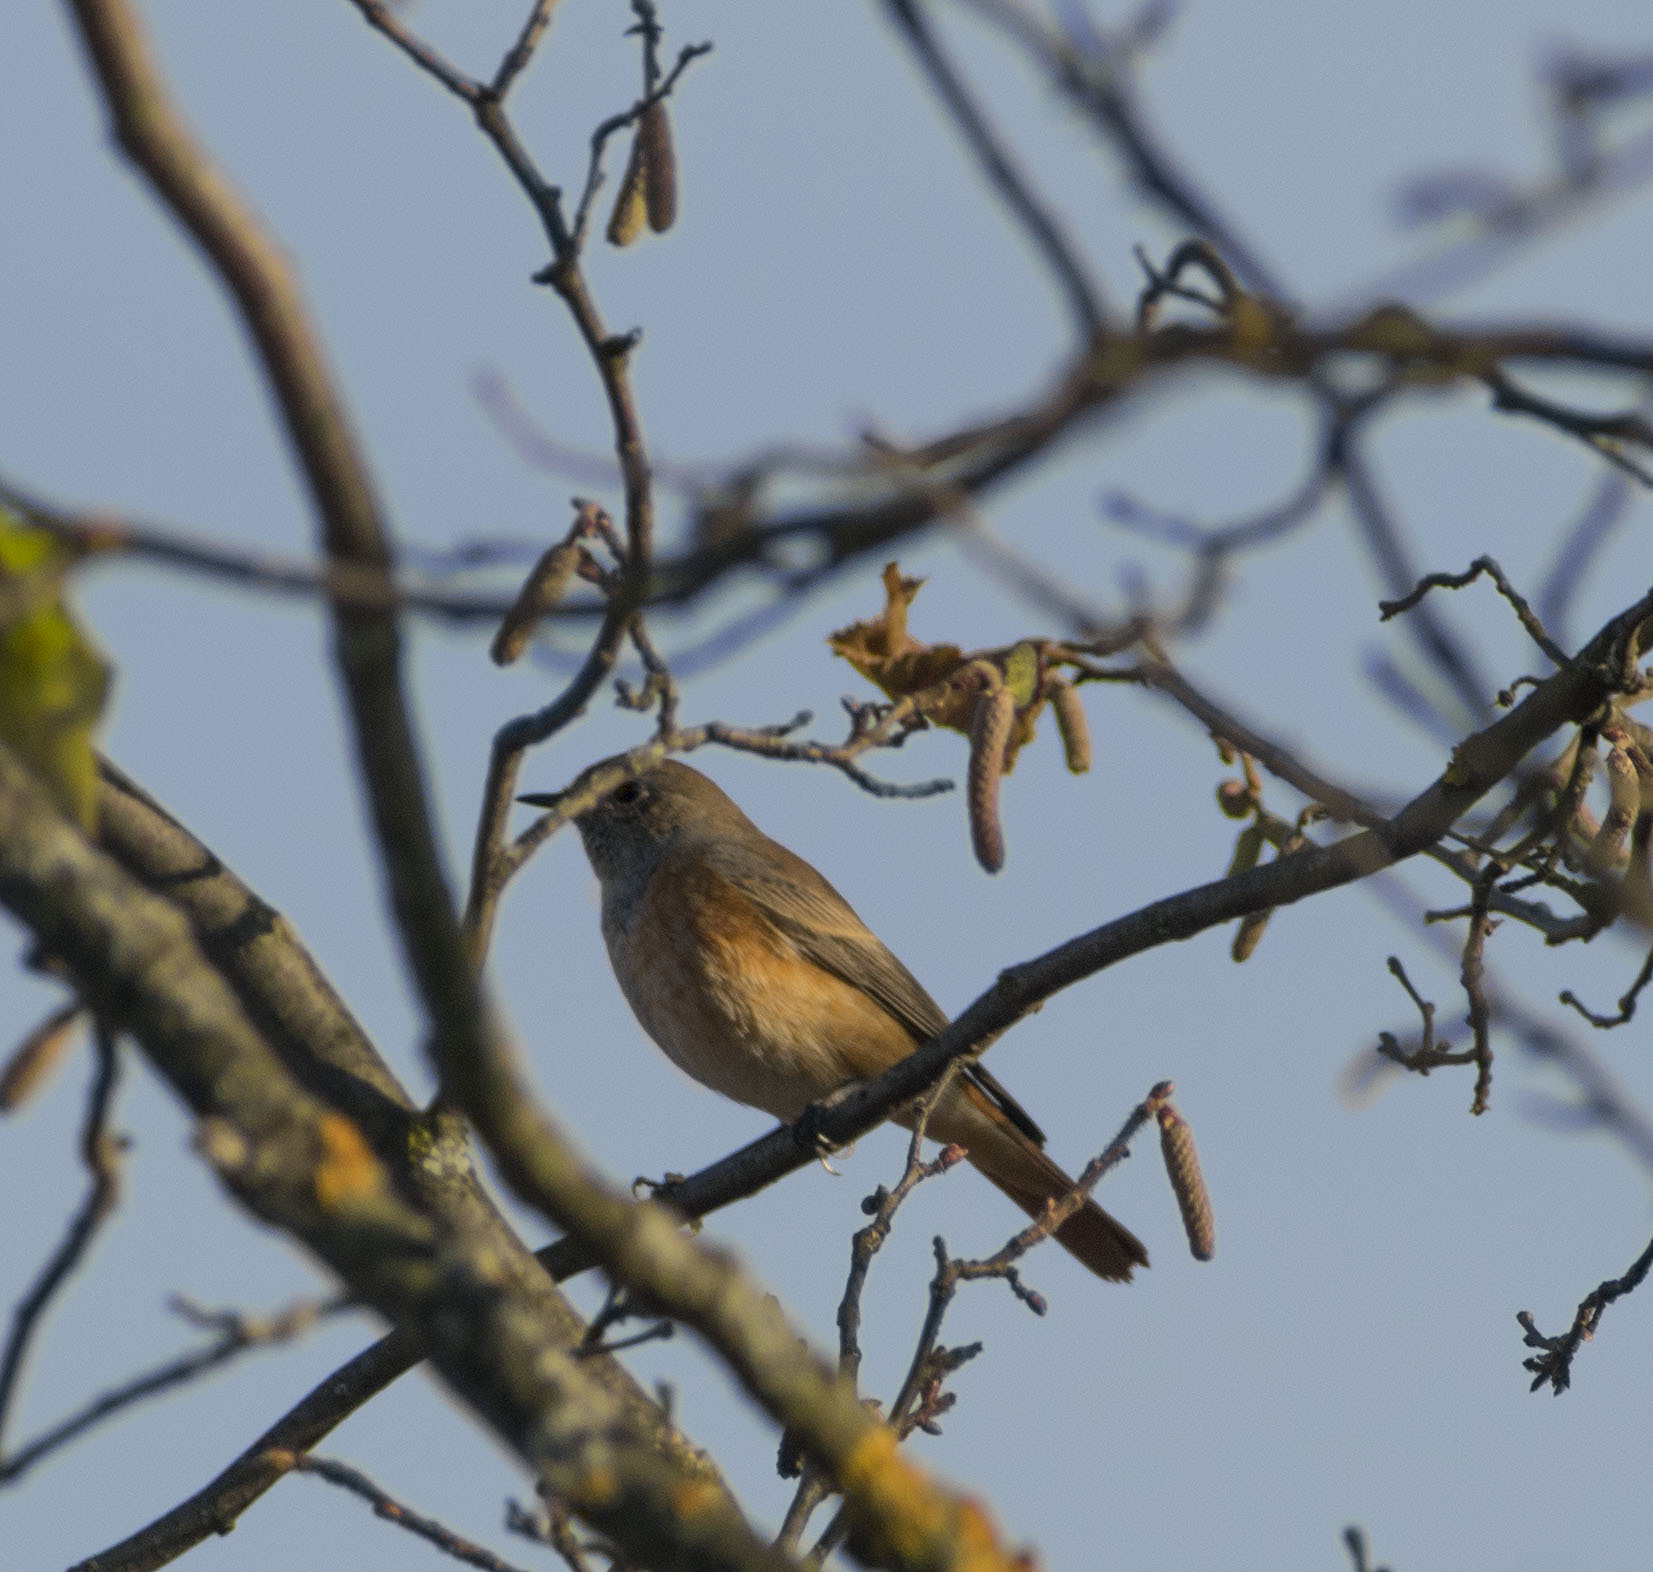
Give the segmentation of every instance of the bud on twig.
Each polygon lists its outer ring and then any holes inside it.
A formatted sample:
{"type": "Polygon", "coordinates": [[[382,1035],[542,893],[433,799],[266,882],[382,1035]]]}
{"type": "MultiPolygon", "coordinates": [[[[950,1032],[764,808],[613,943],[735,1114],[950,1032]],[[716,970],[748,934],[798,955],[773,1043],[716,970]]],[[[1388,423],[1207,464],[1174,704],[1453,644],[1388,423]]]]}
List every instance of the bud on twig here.
{"type": "Polygon", "coordinates": [[[1236,819],[1243,818],[1252,811],[1254,796],[1247,782],[1239,780],[1227,779],[1219,783],[1216,792],[1219,807],[1225,816],[1236,819]]]}
{"type": "Polygon", "coordinates": [[[998,811],[999,783],[1003,773],[1006,748],[1015,718],[1015,697],[1006,687],[996,686],[978,695],[974,712],[967,783],[968,809],[974,849],[981,866],[991,874],[1001,869],[1005,859],[1004,839],[998,811]]]}
{"type": "Polygon", "coordinates": [[[1215,1255],[1214,1216],[1199,1165],[1191,1130],[1186,1121],[1172,1105],[1165,1105],[1158,1112],[1163,1160],[1179,1205],[1191,1251],[1196,1259],[1207,1262],[1215,1255]]]}
{"type": "Polygon", "coordinates": [[[1058,679],[1050,685],[1049,696],[1064,750],[1067,767],[1074,775],[1089,771],[1093,757],[1091,739],[1083,703],[1076,688],[1066,681],[1058,679]]]}

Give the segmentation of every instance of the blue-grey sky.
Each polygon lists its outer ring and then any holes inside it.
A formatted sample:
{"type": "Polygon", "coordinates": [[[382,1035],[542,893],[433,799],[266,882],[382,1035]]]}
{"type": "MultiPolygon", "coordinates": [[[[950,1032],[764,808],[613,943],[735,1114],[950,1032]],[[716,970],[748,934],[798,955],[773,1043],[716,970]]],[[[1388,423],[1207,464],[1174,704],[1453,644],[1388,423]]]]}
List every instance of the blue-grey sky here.
{"type": "MultiPolygon", "coordinates": [[[[1462,1039],[1455,956],[1393,910],[1461,899],[1445,879],[1408,867],[1382,900],[1356,888],[1277,914],[1254,960],[1234,967],[1224,932],[1156,952],[1062,994],[993,1049],[991,1063],[1077,1168],[1157,1079],[1175,1078],[1215,1195],[1218,1259],[1190,1261],[1151,1140],[1105,1188],[1105,1203],[1148,1241],[1155,1267],[1128,1290],[1099,1285],[1054,1250],[1027,1265],[1051,1312],[1038,1321],[994,1283],[961,1295],[946,1337],[988,1346],[957,1379],[958,1407],[916,1454],[994,1502],[1007,1531],[1059,1568],[1341,1568],[1348,1522],[1399,1572],[1644,1567],[1653,1298],[1614,1307],[1562,1399],[1527,1394],[1516,1311],[1559,1331],[1584,1292],[1627,1267],[1648,1238],[1648,1176],[1611,1140],[1553,1116],[1564,1087],[1502,1042],[1489,1115],[1472,1120],[1462,1071],[1400,1082],[1360,1109],[1338,1098],[1338,1075],[1381,1029],[1412,1024],[1384,959],[1396,953],[1462,1039]]],[[[1030,396],[1067,349],[1064,305],[979,178],[875,6],[666,5],[669,43],[714,39],[674,102],[683,184],[679,227],[623,253],[594,249],[590,279],[611,327],[642,326],[635,385],[657,461],[729,461],[776,440],[847,445],[867,425],[915,441],[1030,396]]],[[[365,27],[348,3],[235,8],[161,0],[144,8],[187,114],[295,258],[403,541],[423,546],[560,534],[570,493],[607,488],[525,466],[475,400],[474,374],[499,371],[549,434],[592,451],[608,441],[601,393],[558,301],[529,278],[546,259],[533,215],[461,108],[365,27]]],[[[62,7],[22,6],[7,17],[0,178],[6,235],[0,308],[0,471],[69,506],[106,505],[262,550],[306,554],[315,535],[282,438],[222,291],[114,152],[62,7]]],[[[1143,71],[1143,101],[1167,142],[1267,257],[1305,312],[1342,307],[1436,242],[1395,225],[1398,186],[1443,166],[1535,179],[1549,158],[1533,68],[1557,43],[1644,52],[1653,28],[1630,0],[1215,4],[1189,3],[1143,71]]],[[[295,924],[411,1087],[428,1091],[416,1015],[387,929],[317,611],[126,563],[87,574],[80,603],[119,673],[106,747],[295,924]]],[[[1045,734],[1005,788],[1009,866],[991,879],[971,861],[959,798],[879,803],[831,772],[700,755],[761,825],[818,864],[950,1011],[969,1003],[1006,965],[1225,868],[1234,828],[1212,804],[1221,769],[1200,730],[1159,699],[1113,687],[1087,692],[1097,766],[1074,780],[1045,734]]],[[[189,1341],[164,1299],[268,1309],[319,1287],[301,1255],[224,1204],[170,1095],[133,1062],[120,1112],[135,1140],[121,1212],[39,1340],[14,1438],[189,1341]]],[[[1247,717],[1339,778],[1399,801],[1439,773],[1445,747],[1387,705],[1366,676],[1374,656],[1415,660],[1340,508],[1239,566],[1214,625],[1175,654],[1247,717]]],[[[1184,564],[1103,521],[1109,491],[1209,523],[1244,515],[1291,490],[1313,442],[1312,410],[1284,390],[1217,374],[1190,377],[1069,443],[1057,463],[987,500],[993,525],[1115,609],[1135,574],[1171,595],[1184,564]]],[[[554,1106],[616,1178],[698,1168],[767,1126],[685,1080],[642,1038],[607,971],[585,859],[559,837],[507,896],[492,977],[554,1106]]],[[[373,1331],[358,1318],[110,1425],[0,1499],[6,1564],[49,1569],[101,1549],[186,1495],[373,1331]]],[[[1583,449],[1455,391],[1421,396],[1380,422],[1370,452],[1421,566],[1456,570],[1485,550],[1530,587],[1604,473],[1583,449]]],[[[960,56],[1119,304],[1137,288],[1133,245],[1161,254],[1180,237],[1024,64],[963,25],[960,56]]],[[[1449,317],[1581,321],[1646,339],[1653,204],[1635,190],[1428,307],[1449,317]]],[[[421,1509],[530,1563],[496,1525],[521,1473],[425,1376],[408,1377],[326,1444],[421,1509]]],[[[884,1131],[711,1224],[827,1344],[862,1195],[897,1172],[902,1140],[884,1131]]],[[[543,663],[497,672],[480,633],[411,626],[409,671],[455,882],[464,869],[489,736],[559,681],[543,663]]],[[[873,557],[763,641],[686,683],[685,718],[771,723],[809,706],[829,737],[859,679],[827,653],[823,635],[880,603],[873,557]]],[[[622,0],[566,0],[516,103],[519,129],[552,180],[579,182],[591,126],[635,96],[639,73],[622,0]]],[[[966,1169],[920,1191],[875,1267],[866,1300],[867,1392],[893,1393],[918,1331],[935,1232],[962,1254],[994,1249],[1018,1217],[966,1169]]],[[[331,1489],[295,1478],[186,1563],[204,1570],[449,1565],[331,1489]]],[[[14,1301],[81,1194],[72,1148],[88,1066],[84,1053],[0,1133],[0,1298],[14,1301]]],[[[773,1475],[774,1434],[684,1337],[634,1357],[640,1376],[671,1382],[684,1428],[717,1452],[755,1517],[777,1522],[790,1493],[773,1475]]],[[[913,612],[918,635],[983,647],[1051,627],[939,536],[900,552],[929,581],[913,612]]],[[[1629,983],[1639,957],[1616,938],[1562,953],[1507,927],[1489,952],[1501,986],[1543,1009],[1567,986],[1603,1007],[1629,983]]],[[[417,0],[398,13],[477,74],[493,68],[524,2],[417,0]]],[[[1648,506],[1636,500],[1583,588],[1572,627],[1586,633],[1646,586],[1648,506]]],[[[644,732],[605,700],[529,763],[525,785],[546,790],[644,732]]],[[[1484,585],[1451,608],[1500,685],[1538,661],[1484,585]]],[[[932,732],[876,764],[894,779],[962,773],[960,739],[932,732]]],[[[1592,1044],[1633,1093],[1653,1096],[1641,1022],[1592,1044]]],[[[0,1042],[16,1039],[57,996],[18,976],[0,990],[0,1042]]],[[[1633,390],[1568,385],[1604,408],[1633,390]]],[[[662,622],[668,649],[711,624],[662,622]]],[[[664,539],[681,540],[682,507],[665,499],[664,539]]]]}

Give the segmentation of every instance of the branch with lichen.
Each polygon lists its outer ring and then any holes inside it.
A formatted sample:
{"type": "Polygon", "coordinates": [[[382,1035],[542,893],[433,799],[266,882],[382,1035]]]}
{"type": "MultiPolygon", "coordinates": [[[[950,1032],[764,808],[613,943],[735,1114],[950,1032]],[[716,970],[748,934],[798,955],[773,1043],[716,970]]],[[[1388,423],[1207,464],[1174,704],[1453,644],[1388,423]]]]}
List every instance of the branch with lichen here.
{"type": "Polygon", "coordinates": [[[544,1321],[523,1284],[502,1276],[492,1249],[410,1201],[352,1121],[298,1086],[223,977],[201,952],[184,916],[86,843],[52,808],[28,772],[0,748],[0,900],[66,968],[92,1006],[115,1029],[130,1034],[197,1118],[197,1148],[227,1188],[255,1213],[304,1241],[360,1301],[415,1329],[448,1384],[561,1495],[645,1562],[659,1565],[770,1568],[773,1558],[715,1484],[666,1459],[544,1321]]]}

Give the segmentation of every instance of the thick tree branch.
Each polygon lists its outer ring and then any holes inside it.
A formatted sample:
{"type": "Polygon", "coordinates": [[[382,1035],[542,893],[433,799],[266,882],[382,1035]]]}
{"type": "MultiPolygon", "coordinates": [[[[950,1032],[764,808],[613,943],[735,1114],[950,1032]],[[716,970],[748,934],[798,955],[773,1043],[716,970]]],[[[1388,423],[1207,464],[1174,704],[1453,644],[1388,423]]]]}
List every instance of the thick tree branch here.
{"type": "MultiPolygon", "coordinates": [[[[472,1168],[462,1135],[448,1120],[425,1121],[285,919],[243,884],[216,856],[115,767],[105,762],[98,832],[105,849],[153,892],[164,895],[186,914],[199,943],[288,1069],[304,1086],[355,1121],[396,1178],[480,1246],[487,1246],[564,1348],[582,1345],[586,1323],[559,1293],[484,1191],[472,1168]]],[[[127,1572],[158,1566],[227,1526],[286,1472],[272,1463],[272,1449],[306,1449],[425,1355],[422,1342],[410,1328],[394,1331],[332,1376],[200,1492],[130,1540],[107,1551],[97,1562],[127,1572]]],[[[658,1449],[689,1471],[716,1480],[711,1461],[671,1426],[657,1403],[611,1357],[587,1355],[583,1366],[658,1449]]]]}
{"type": "MultiPolygon", "coordinates": [[[[124,150],[201,248],[240,309],[312,497],[328,559],[387,576],[390,563],[388,533],[362,453],[288,261],[176,113],[135,12],[125,0],[72,0],[72,7],[124,150]]],[[[333,602],[335,648],[397,927],[411,973],[438,1035],[471,1044],[487,1031],[478,985],[460,945],[458,923],[436,846],[412,724],[401,690],[399,641],[395,616],[387,610],[333,602]]]]}
{"type": "Polygon", "coordinates": [[[256,1214],[294,1234],[328,1265],[356,1298],[416,1331],[449,1385],[574,1508],[648,1565],[772,1569],[781,1565],[714,1483],[665,1459],[537,1312],[489,1247],[409,1202],[353,1124],[295,1084],[171,903],[146,891],[58,815],[26,769],[0,747],[0,899],[65,967],[99,1015],[134,1038],[199,1119],[198,1146],[225,1184],[256,1214]]]}

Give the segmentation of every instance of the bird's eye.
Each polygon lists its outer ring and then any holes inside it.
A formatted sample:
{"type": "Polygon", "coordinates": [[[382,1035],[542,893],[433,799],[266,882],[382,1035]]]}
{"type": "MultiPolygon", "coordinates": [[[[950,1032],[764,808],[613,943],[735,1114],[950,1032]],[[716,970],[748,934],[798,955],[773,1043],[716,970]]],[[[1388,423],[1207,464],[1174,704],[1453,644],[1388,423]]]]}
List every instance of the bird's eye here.
{"type": "Polygon", "coordinates": [[[611,800],[618,805],[627,806],[635,804],[643,796],[644,788],[640,781],[633,779],[623,783],[615,789],[611,795],[611,800]]]}

